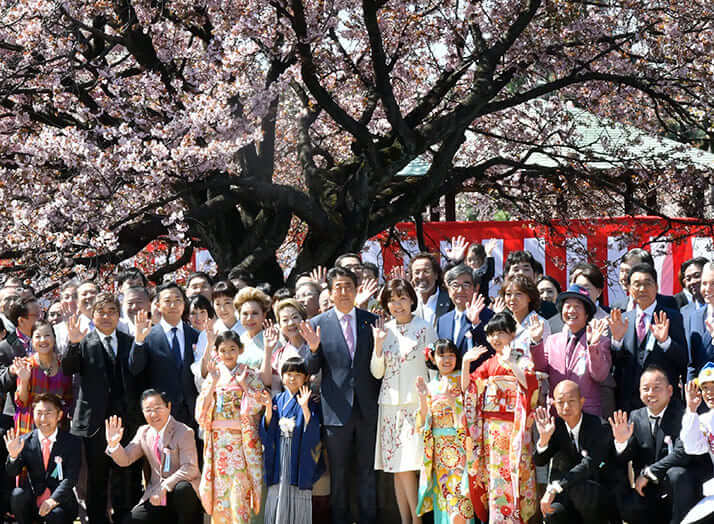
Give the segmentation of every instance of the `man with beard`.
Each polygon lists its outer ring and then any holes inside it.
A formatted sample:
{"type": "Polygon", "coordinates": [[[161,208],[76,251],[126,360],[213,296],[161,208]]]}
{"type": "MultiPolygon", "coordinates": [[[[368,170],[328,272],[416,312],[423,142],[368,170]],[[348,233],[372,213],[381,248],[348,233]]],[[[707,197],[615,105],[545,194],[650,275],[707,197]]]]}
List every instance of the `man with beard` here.
{"type": "Polygon", "coordinates": [[[412,258],[409,265],[409,272],[412,285],[417,294],[418,302],[415,314],[420,316],[430,324],[435,327],[438,318],[454,307],[446,291],[440,287],[441,277],[441,268],[435,257],[430,253],[422,252],[412,258]]]}

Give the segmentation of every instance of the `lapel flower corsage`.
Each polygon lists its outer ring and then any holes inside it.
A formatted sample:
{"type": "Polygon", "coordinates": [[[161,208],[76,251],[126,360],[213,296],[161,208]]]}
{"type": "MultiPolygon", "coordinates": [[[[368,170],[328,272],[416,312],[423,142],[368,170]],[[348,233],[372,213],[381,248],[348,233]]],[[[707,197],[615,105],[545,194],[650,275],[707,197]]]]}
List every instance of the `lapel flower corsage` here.
{"type": "Polygon", "coordinates": [[[668,454],[671,453],[672,453],[672,447],[673,445],[671,436],[667,435],[664,438],[664,442],[666,445],[668,450],[668,454]]]}
{"type": "Polygon", "coordinates": [[[56,466],[54,470],[51,475],[51,477],[61,481],[63,480],[62,457],[58,456],[55,457],[55,462],[56,466]]]}

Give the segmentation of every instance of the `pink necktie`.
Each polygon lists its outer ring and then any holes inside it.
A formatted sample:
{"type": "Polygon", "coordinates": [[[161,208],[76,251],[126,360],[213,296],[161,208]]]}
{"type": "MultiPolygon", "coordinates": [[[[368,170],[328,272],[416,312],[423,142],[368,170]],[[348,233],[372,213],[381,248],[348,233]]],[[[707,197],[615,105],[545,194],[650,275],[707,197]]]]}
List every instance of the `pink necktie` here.
{"type": "Polygon", "coordinates": [[[641,344],[644,339],[646,334],[645,317],[644,312],[640,312],[637,328],[637,335],[638,345],[641,344]]]}
{"type": "Polygon", "coordinates": [[[44,438],[42,442],[42,453],[45,470],[47,470],[50,454],[50,439],[48,438],[44,438]]]}
{"type": "MultiPolygon", "coordinates": [[[[154,452],[157,458],[159,466],[159,472],[161,472],[163,467],[161,457],[160,440],[160,436],[158,432],[155,437],[154,446],[154,452]]],[[[164,506],[166,505],[166,498],[162,495],[161,500],[159,505],[164,506]]]]}
{"type": "MultiPolygon", "coordinates": [[[[43,438],[42,443],[42,454],[45,470],[46,472],[49,464],[49,460],[51,452],[51,443],[49,438],[43,438]]],[[[36,499],[36,503],[39,508],[44,501],[51,497],[51,493],[47,487],[42,494],[36,499]]]]}
{"type": "Polygon", "coordinates": [[[348,350],[352,360],[354,356],[355,344],[354,337],[351,326],[351,317],[348,315],[343,315],[342,322],[343,332],[348,348],[348,350]]]}
{"type": "Polygon", "coordinates": [[[159,468],[161,468],[161,452],[159,444],[160,444],[160,437],[159,433],[157,433],[155,438],[154,445],[154,452],[156,457],[159,464],[159,468]]]}

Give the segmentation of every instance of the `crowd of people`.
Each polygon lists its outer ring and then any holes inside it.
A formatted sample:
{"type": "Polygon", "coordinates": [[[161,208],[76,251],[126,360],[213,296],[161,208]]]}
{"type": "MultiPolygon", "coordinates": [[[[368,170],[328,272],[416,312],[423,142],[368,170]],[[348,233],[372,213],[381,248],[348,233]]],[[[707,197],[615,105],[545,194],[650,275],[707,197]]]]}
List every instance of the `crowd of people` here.
{"type": "Polygon", "coordinates": [[[217,281],[204,273],[191,273],[183,287],[171,281],[152,288],[138,268],[124,269],[113,282],[69,281],[60,286],[59,299],[44,311],[32,288],[11,277],[0,288],[0,390],[3,396],[0,513],[6,521],[68,523],[79,517],[91,524],[139,522],[201,523],[208,514],[214,523],[375,523],[386,497],[378,495],[378,479],[389,473],[401,523],[556,523],[647,523],[714,522],[708,503],[714,447],[714,263],[700,257],[688,261],[679,270],[683,291],[673,297],[659,294],[653,259],[647,251],[635,248],[622,257],[619,275],[628,301],[606,307],[601,300],[606,281],[599,267],[583,262],[571,267],[567,284],[544,275],[541,265],[525,250],[508,254],[498,296],[487,296],[495,265],[488,246],[470,244],[461,237],[452,240],[445,268],[431,252],[414,255],[407,266],[385,275],[354,253],[341,255],[330,270],[321,267],[297,276],[294,288],[273,289],[238,270],[217,281]]]}

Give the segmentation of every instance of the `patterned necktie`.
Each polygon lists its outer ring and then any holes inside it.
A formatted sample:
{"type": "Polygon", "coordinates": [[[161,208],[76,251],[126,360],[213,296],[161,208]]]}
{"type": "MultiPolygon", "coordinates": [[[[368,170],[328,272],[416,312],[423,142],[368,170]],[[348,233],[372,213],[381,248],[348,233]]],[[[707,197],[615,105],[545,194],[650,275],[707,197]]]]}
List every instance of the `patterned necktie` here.
{"type": "Polygon", "coordinates": [[[180,346],[177,334],[178,328],[176,327],[171,328],[172,334],[172,342],[171,346],[172,354],[175,360],[177,367],[180,369],[182,366],[183,361],[181,353],[180,346]]]}
{"type": "Polygon", "coordinates": [[[645,316],[645,312],[640,312],[637,325],[637,340],[639,346],[644,339],[646,335],[645,316]]]}
{"type": "Polygon", "coordinates": [[[347,344],[351,360],[354,358],[355,347],[355,343],[354,336],[352,331],[351,322],[351,317],[348,315],[344,315],[342,318],[342,327],[345,340],[347,344]]]}
{"type": "Polygon", "coordinates": [[[155,455],[159,464],[159,467],[161,467],[161,459],[160,440],[160,435],[157,431],[153,447],[155,455]]]}

